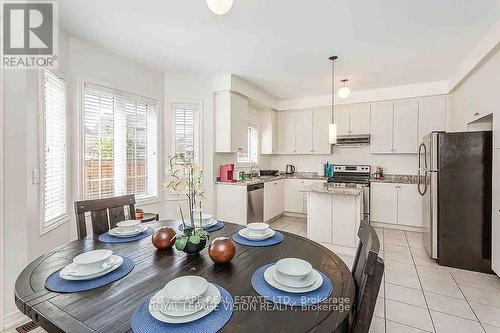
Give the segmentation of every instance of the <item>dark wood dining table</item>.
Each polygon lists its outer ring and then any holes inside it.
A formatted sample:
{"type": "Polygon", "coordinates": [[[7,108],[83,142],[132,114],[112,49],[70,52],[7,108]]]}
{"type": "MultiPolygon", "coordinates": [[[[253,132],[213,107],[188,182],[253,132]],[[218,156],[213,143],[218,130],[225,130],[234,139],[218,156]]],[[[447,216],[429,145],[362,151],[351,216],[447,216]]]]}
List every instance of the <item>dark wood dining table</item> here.
{"type": "MultiPolygon", "coordinates": [[[[355,284],[349,269],[338,256],[318,243],[294,234],[283,232],[285,239],[282,243],[268,247],[252,247],[236,244],[236,254],[232,261],[225,265],[216,265],[209,259],[207,247],[197,256],[189,256],[174,249],[160,251],[153,246],[150,237],[138,241],[126,243],[104,243],[92,236],[65,244],[41,256],[26,267],[18,277],[15,288],[15,299],[18,308],[40,326],[49,332],[87,333],[92,332],[131,332],[131,318],[134,311],[140,304],[174,278],[185,275],[198,275],[227,289],[236,302],[232,317],[220,332],[341,332],[346,330],[351,306],[355,296],[355,284]],[[317,307],[301,308],[284,306],[273,307],[274,303],[260,299],[258,307],[253,302],[258,295],[251,285],[252,274],[262,266],[286,257],[304,258],[330,278],[334,286],[332,295],[317,307]],[[116,254],[132,258],[136,264],[133,271],[118,281],[93,290],[77,293],[58,293],[47,290],[44,286],[46,277],[70,263],[77,254],[96,249],[110,249],[116,254]]],[[[226,222],[224,228],[210,234],[211,239],[224,236],[230,237],[243,226],[226,222]]],[[[176,228],[180,222],[171,220],[147,223],[154,228],[166,226],[176,228]]]]}

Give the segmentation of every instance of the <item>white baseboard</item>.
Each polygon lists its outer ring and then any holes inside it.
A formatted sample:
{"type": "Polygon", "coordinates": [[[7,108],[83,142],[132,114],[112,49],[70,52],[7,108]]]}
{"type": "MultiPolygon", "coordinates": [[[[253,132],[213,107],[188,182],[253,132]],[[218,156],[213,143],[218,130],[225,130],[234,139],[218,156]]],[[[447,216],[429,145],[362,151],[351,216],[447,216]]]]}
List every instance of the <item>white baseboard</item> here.
{"type": "Polygon", "coordinates": [[[304,218],[305,219],[307,218],[307,214],[302,213],[286,212],[285,212],[281,215],[285,216],[292,217],[304,218]]]}
{"type": "Polygon", "coordinates": [[[30,318],[28,317],[18,310],[15,311],[10,313],[5,316],[4,321],[4,328],[2,329],[12,329],[22,325],[22,324],[26,323],[30,321],[30,318]]]}

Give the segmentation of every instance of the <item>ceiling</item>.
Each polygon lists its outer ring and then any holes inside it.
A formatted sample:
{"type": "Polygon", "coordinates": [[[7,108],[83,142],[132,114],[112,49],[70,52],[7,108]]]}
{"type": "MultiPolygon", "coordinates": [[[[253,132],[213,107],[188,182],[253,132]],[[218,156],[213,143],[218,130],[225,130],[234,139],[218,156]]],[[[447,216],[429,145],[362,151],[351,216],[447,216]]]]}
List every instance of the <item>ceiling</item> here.
{"type": "Polygon", "coordinates": [[[236,0],[230,13],[222,17],[211,13],[203,0],[61,0],[59,9],[62,28],[70,34],[124,56],[165,71],[193,75],[212,75],[232,73],[249,80],[280,99],[288,99],[327,94],[329,90],[330,71],[329,56],[335,54],[339,56],[337,64],[337,79],[347,78],[353,90],[373,89],[415,83],[445,80],[451,77],[459,65],[475,45],[500,18],[500,0],[250,0],[236,0]]]}

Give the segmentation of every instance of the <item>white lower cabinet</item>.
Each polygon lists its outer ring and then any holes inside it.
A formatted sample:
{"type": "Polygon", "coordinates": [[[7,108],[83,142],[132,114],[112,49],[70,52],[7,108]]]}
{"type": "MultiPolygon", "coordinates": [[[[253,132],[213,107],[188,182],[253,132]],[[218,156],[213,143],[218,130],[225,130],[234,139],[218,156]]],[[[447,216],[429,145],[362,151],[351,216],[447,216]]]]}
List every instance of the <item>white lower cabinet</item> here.
{"type": "Polygon", "coordinates": [[[263,213],[264,217],[264,221],[268,221],[279,215],[283,213],[284,209],[284,180],[282,179],[280,180],[272,181],[264,183],[264,211],[263,213]]]}
{"type": "Polygon", "coordinates": [[[216,197],[217,219],[242,225],[247,225],[247,187],[228,184],[216,184],[216,197]]]}
{"type": "Polygon", "coordinates": [[[418,193],[416,184],[405,184],[387,183],[371,182],[370,220],[374,222],[380,222],[390,224],[394,224],[418,227],[423,227],[422,214],[422,198],[418,193]]]}
{"type": "Polygon", "coordinates": [[[311,185],[315,183],[323,183],[323,180],[317,180],[295,179],[286,179],[284,182],[284,211],[292,213],[296,213],[305,214],[307,211],[307,193],[301,191],[305,186],[311,185]]]}

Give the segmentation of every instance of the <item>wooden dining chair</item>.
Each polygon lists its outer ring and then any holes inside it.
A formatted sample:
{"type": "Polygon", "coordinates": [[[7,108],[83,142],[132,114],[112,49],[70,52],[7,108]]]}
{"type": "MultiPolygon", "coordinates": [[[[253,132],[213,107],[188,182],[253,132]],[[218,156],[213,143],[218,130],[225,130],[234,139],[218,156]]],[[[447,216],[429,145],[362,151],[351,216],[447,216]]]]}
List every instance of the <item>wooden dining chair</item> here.
{"type": "Polygon", "coordinates": [[[110,228],[114,228],[118,222],[125,220],[125,206],[129,206],[129,215],[132,220],[135,216],[135,197],[133,193],[129,195],[126,195],[101,199],[78,201],[74,202],[75,211],[77,219],[77,228],[78,238],[83,240],[87,235],[87,231],[85,213],[89,212],[91,220],[93,234],[97,236],[107,232],[110,228]]]}
{"type": "Polygon", "coordinates": [[[377,234],[371,225],[367,222],[363,220],[358,231],[358,236],[360,240],[354,260],[352,271],[356,286],[356,296],[354,301],[351,322],[349,329],[349,333],[368,333],[373,315],[384,271],[384,262],[378,255],[380,247],[380,243],[377,234]]]}

